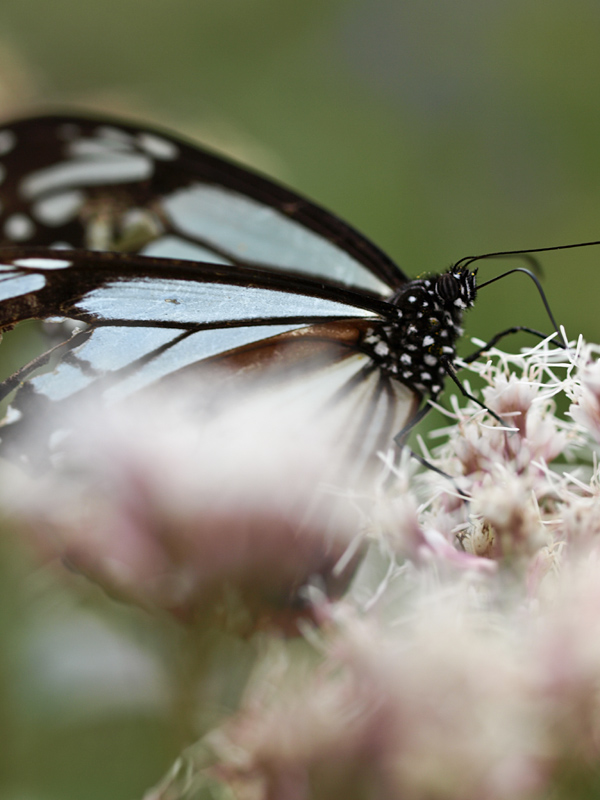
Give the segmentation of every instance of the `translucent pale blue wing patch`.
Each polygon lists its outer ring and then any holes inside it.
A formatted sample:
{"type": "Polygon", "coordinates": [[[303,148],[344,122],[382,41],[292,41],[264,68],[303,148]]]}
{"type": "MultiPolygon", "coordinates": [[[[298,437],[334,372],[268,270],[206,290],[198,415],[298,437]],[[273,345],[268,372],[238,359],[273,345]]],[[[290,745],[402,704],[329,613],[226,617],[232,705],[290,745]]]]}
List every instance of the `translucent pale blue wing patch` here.
{"type": "Polygon", "coordinates": [[[179,370],[228,350],[277,335],[298,327],[294,325],[267,325],[220,330],[216,329],[200,331],[192,334],[184,330],[147,327],[100,327],[95,329],[84,343],[70,352],[68,360],[63,361],[51,372],[30,379],[34,392],[45,395],[50,401],[61,401],[97,384],[107,400],[121,399],[166,378],[179,370]]]}
{"type": "Polygon", "coordinates": [[[328,299],[268,289],[219,283],[197,282],[167,279],[140,278],[133,280],[123,280],[110,282],[86,294],[75,306],[76,310],[90,314],[99,319],[106,320],[116,319],[138,321],[152,320],[157,322],[202,324],[217,323],[226,320],[239,321],[249,319],[298,317],[323,318],[371,316],[370,312],[328,299]]]}
{"type": "Polygon", "coordinates": [[[162,206],[175,231],[194,240],[202,241],[209,249],[211,245],[219,252],[230,256],[232,261],[241,261],[259,264],[267,267],[288,269],[310,276],[326,277],[354,287],[371,290],[386,296],[390,288],[339,247],[276,210],[255,200],[222,187],[195,183],[164,198],[162,206]]]}
{"type": "Polygon", "coordinates": [[[2,272],[0,268],[0,301],[4,301],[13,298],[25,295],[43,288],[46,284],[46,280],[43,275],[38,273],[28,274],[23,274],[16,272],[2,272]]]}
{"type": "Polygon", "coordinates": [[[221,254],[216,254],[208,248],[198,244],[190,242],[177,236],[171,234],[164,236],[160,236],[142,248],[141,254],[153,257],[182,259],[192,261],[233,265],[231,259],[227,259],[221,254]]]}

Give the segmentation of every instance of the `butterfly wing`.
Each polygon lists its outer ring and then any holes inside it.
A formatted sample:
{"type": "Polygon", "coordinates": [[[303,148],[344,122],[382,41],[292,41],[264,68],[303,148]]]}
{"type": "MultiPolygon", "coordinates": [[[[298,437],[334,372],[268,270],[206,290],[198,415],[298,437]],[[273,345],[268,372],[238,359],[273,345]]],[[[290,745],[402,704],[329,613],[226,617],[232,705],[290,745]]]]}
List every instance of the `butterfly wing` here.
{"type": "Polygon", "coordinates": [[[176,378],[215,364],[243,369],[244,376],[268,373],[281,398],[297,398],[317,414],[328,414],[359,461],[365,461],[414,415],[419,394],[385,376],[361,349],[362,338],[390,316],[390,304],[381,299],[406,279],[381,251],[340,220],[296,194],[227,161],[169,137],[129,125],[62,117],[46,117],[18,122],[0,131],[0,156],[3,244],[0,271],[0,326],[5,329],[24,319],[65,317],[87,325],[3,382],[4,396],[26,380],[14,403],[18,422],[3,430],[2,443],[6,450],[32,418],[43,420],[47,431],[88,392],[101,390],[106,398],[116,400],[176,378]],[[37,374],[50,361],[55,370],[37,374]]]}
{"type": "Polygon", "coordinates": [[[381,250],[335,216],[297,194],[235,164],[169,135],[114,121],[52,116],[22,120],[0,129],[0,204],[0,233],[3,245],[33,244],[131,252],[154,256],[280,270],[336,281],[353,288],[387,296],[407,279],[381,250]]]}

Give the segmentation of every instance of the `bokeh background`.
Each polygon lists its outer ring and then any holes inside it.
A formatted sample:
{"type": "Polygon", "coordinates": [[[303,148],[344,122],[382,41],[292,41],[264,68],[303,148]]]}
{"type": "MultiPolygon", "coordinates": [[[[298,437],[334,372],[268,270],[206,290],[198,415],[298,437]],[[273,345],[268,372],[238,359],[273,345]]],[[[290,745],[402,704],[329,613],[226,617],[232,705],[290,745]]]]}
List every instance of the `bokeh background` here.
{"type": "MultiPolygon", "coordinates": [[[[452,0],[291,0],[103,0],[102,4],[72,0],[2,0],[0,7],[0,116],[6,118],[51,109],[93,109],[158,123],[224,151],[285,182],[338,213],[383,247],[409,275],[444,268],[462,256],[500,250],[537,247],[600,239],[600,4],[591,0],[452,0]]],[[[138,613],[117,610],[95,592],[78,608],[44,575],[30,572],[25,556],[7,549],[1,580],[0,703],[0,796],[9,800],[137,798],[165,772],[178,747],[161,709],[161,677],[154,658],[157,644],[138,613]]],[[[545,286],[554,313],[570,334],[597,340],[600,247],[544,256],[545,286]]],[[[484,338],[515,323],[548,330],[548,322],[533,286],[519,275],[486,289],[468,320],[467,334],[484,338]]],[[[491,275],[497,264],[480,268],[491,275]]]]}

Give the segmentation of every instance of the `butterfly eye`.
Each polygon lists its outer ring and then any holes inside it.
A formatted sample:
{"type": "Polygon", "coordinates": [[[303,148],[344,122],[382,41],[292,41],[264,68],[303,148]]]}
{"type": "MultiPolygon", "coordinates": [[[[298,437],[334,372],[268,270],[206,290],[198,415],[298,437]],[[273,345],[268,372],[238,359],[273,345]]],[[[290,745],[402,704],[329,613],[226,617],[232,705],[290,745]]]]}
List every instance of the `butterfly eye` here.
{"type": "Polygon", "coordinates": [[[460,293],[460,281],[451,273],[445,273],[440,275],[437,282],[437,294],[442,300],[450,302],[459,297],[460,293]]]}

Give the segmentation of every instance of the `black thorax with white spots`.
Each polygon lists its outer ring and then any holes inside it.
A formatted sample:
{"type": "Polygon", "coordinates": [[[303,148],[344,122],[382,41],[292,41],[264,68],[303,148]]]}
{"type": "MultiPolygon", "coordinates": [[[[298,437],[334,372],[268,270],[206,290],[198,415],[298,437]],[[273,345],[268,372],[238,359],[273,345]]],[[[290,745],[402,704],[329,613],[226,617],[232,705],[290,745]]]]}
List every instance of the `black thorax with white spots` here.
{"type": "Polygon", "coordinates": [[[447,364],[453,362],[456,354],[455,345],[462,332],[461,327],[463,312],[473,305],[476,295],[476,270],[460,267],[452,267],[449,271],[432,277],[412,281],[400,289],[390,300],[397,310],[397,317],[369,331],[362,342],[368,353],[380,368],[396,379],[421,393],[435,398],[441,390],[447,373],[447,364]]]}

